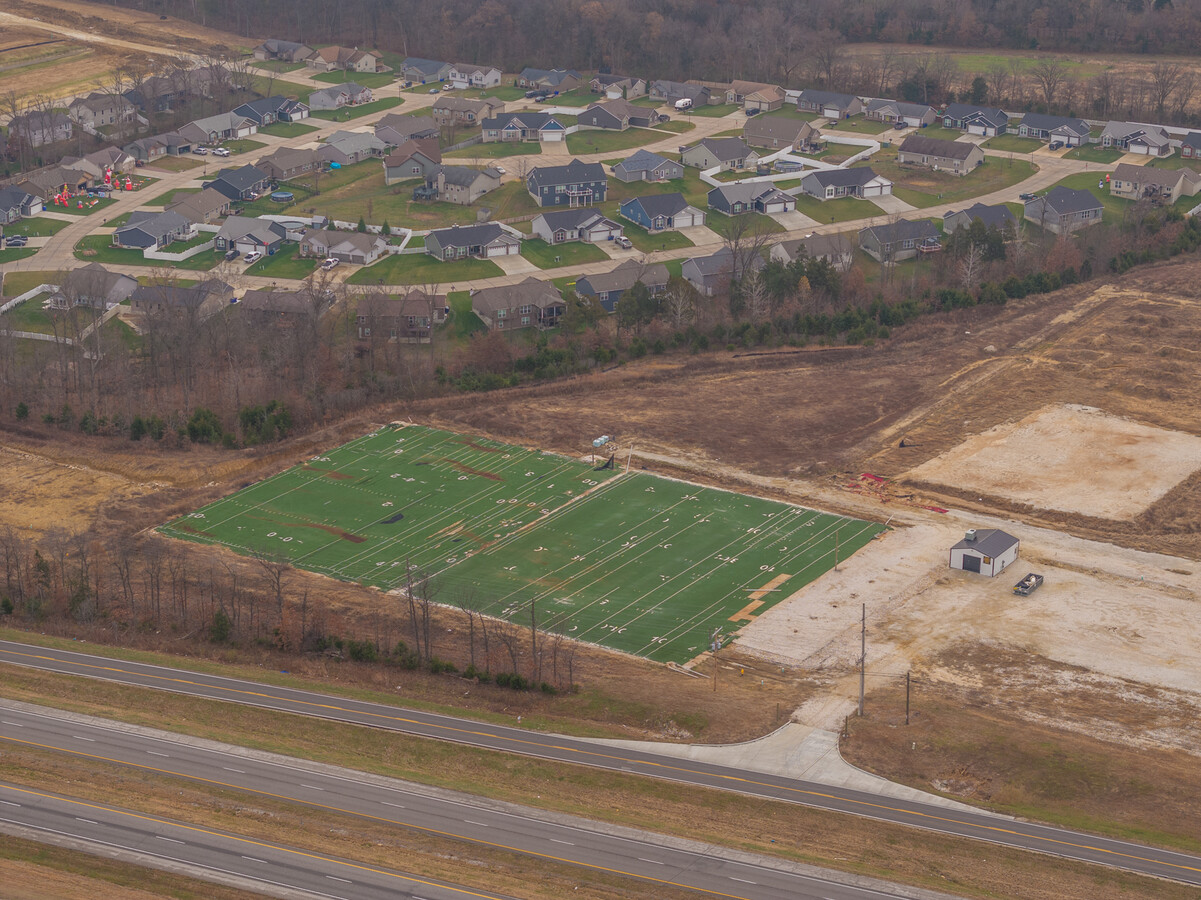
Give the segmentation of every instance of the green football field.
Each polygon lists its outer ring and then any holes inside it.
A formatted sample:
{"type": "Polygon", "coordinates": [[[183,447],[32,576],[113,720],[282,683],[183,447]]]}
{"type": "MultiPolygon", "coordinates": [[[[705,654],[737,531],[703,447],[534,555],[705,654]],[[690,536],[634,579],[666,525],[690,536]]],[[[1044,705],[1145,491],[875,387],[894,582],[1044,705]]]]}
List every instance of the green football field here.
{"type": "Polygon", "coordinates": [[[240,552],[286,558],[298,567],[387,590],[405,586],[408,570],[430,578],[432,598],[443,604],[471,603],[490,614],[528,624],[532,602],[540,628],[660,661],[688,662],[705,649],[712,630],[732,633],[860,548],[885,529],[881,525],[650,475],[597,469],[580,461],[420,426],[384,428],[207,506],[161,529],[174,537],[228,546],[240,552]]]}

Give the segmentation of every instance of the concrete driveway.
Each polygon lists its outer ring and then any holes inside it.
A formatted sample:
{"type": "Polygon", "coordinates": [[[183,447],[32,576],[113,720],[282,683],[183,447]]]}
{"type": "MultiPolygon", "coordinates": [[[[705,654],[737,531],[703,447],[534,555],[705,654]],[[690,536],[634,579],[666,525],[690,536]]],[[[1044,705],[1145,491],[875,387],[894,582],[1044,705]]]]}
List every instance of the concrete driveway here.
{"type": "Polygon", "coordinates": [[[888,214],[902,214],[915,211],[917,208],[909,204],[894,195],[889,194],[884,196],[879,197],[869,198],[871,202],[888,214]]]}

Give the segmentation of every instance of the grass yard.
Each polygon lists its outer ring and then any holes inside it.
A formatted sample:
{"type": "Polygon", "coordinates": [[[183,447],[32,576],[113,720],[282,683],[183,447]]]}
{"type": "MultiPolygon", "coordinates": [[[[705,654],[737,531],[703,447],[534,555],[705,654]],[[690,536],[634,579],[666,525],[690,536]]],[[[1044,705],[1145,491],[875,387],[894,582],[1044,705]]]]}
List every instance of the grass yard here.
{"type": "Polygon", "coordinates": [[[1144,164],[1150,168],[1169,169],[1175,169],[1188,168],[1196,172],[1201,172],[1201,160],[1195,159],[1186,159],[1178,155],[1174,155],[1166,158],[1151,158],[1144,164]]]}
{"type": "Polygon", "coordinates": [[[132,215],[132,212],[126,212],[114,217],[107,219],[105,227],[115,229],[127,223],[132,215]]]}
{"type": "Polygon", "coordinates": [[[168,245],[164,250],[165,252],[176,253],[181,253],[193,248],[204,244],[213,240],[213,234],[208,232],[200,232],[194,237],[186,241],[175,241],[168,245]]]}
{"type": "Polygon", "coordinates": [[[170,172],[183,172],[203,166],[204,164],[200,159],[186,156],[164,156],[147,164],[147,168],[154,168],[170,172]]]}
{"type": "Polygon", "coordinates": [[[139,266],[205,271],[215,267],[222,257],[215,253],[201,253],[189,259],[179,262],[148,259],[143,256],[142,251],[134,249],[116,248],[111,246],[111,235],[105,234],[84,236],[76,245],[74,253],[75,257],[84,261],[139,266]]]}
{"type": "Polygon", "coordinates": [[[828,222],[832,223],[849,221],[881,215],[880,208],[869,201],[852,197],[823,201],[805,194],[800,194],[795,197],[797,202],[796,210],[820,223],[828,222]]]}
{"type": "Polygon", "coordinates": [[[368,267],[362,268],[346,279],[347,283],[364,285],[381,284],[442,284],[475,280],[503,275],[503,270],[491,260],[469,259],[442,261],[426,254],[398,255],[387,257],[368,267]]]}
{"type": "Polygon", "coordinates": [[[665,136],[650,129],[631,128],[625,131],[590,130],[577,132],[567,136],[567,148],[572,155],[579,155],[603,152],[613,152],[627,150],[663,140],[665,136]]]}
{"type": "Polygon", "coordinates": [[[1037,168],[1025,159],[986,158],[984,163],[965,176],[958,176],[945,172],[938,172],[918,166],[902,166],[897,163],[895,155],[876,154],[870,162],[873,171],[894,181],[894,195],[912,205],[923,208],[985,195],[1018,184],[1035,174],[1037,168]]]}
{"type": "Polygon", "coordinates": [[[270,125],[259,128],[259,132],[268,135],[286,138],[296,137],[319,130],[316,126],[309,125],[303,122],[275,122],[270,125]]]}
{"type": "Polygon", "coordinates": [[[392,84],[396,78],[390,73],[373,73],[342,71],[332,71],[313,75],[312,80],[332,85],[336,85],[351,82],[373,90],[392,84]]]}
{"type": "Polygon", "coordinates": [[[911,129],[903,133],[898,132],[898,137],[903,140],[903,138],[912,134],[917,134],[922,137],[933,139],[954,141],[962,137],[964,133],[957,129],[947,128],[941,125],[932,125],[916,130],[911,129]]]}
{"type": "Polygon", "coordinates": [[[304,62],[288,62],[281,60],[262,60],[251,63],[254,68],[278,74],[282,74],[299,70],[305,68],[304,62]]]}
{"type": "MultiPolygon", "coordinates": [[[[254,75],[252,82],[253,91],[264,97],[277,96],[284,96],[306,102],[314,89],[312,86],[284,80],[277,77],[265,75],[254,75]]],[[[348,81],[352,79],[343,79],[348,81]]]]}
{"type": "Polygon", "coordinates": [[[691,205],[704,209],[707,203],[707,195],[712,186],[701,181],[699,169],[685,166],[683,178],[662,182],[651,182],[639,181],[626,183],[614,178],[608,179],[607,200],[620,202],[633,197],[669,193],[682,193],[691,205]]]}
{"type": "Polygon", "coordinates": [[[33,256],[38,251],[34,248],[25,247],[21,248],[4,249],[0,250],[0,265],[13,262],[33,256]]]}
{"type": "Polygon", "coordinates": [[[1032,138],[1021,137],[1015,134],[1002,134],[991,138],[981,145],[984,149],[1020,153],[1030,153],[1045,145],[1042,141],[1032,138]]]}
{"type": "Polygon", "coordinates": [[[730,104],[708,105],[694,107],[689,110],[679,111],[675,114],[687,117],[692,116],[696,116],[710,118],[722,117],[733,114],[742,108],[739,104],[730,104]]]}
{"type": "Polygon", "coordinates": [[[451,314],[445,326],[456,340],[468,340],[472,334],[486,332],[488,329],[485,323],[477,316],[472,307],[470,293],[466,291],[456,291],[448,293],[448,303],[451,308],[451,314]]]}
{"type": "Polygon", "coordinates": [[[265,148],[267,144],[259,141],[248,139],[237,139],[223,142],[222,146],[234,153],[243,153],[258,150],[265,148]]]}
{"type": "Polygon", "coordinates": [[[779,233],[786,231],[785,227],[768,215],[756,212],[747,213],[734,217],[727,216],[717,211],[710,211],[707,223],[708,227],[720,235],[725,236],[725,228],[736,218],[741,222],[750,223],[750,234],[779,233]]]}
{"type": "Polygon", "coordinates": [[[536,142],[501,141],[497,142],[482,143],[443,154],[443,158],[462,159],[478,159],[482,162],[493,159],[498,159],[516,156],[541,154],[541,145],[536,142]]]}
{"type": "Polygon", "coordinates": [[[890,123],[856,117],[851,119],[843,119],[824,126],[823,130],[828,132],[837,131],[849,133],[868,135],[878,135],[895,130],[890,123]]]}
{"type": "Polygon", "coordinates": [[[2,296],[9,298],[17,297],[42,284],[56,284],[60,273],[51,269],[43,271],[11,272],[6,272],[3,281],[3,291],[2,296]]]}
{"type": "Polygon", "coordinates": [[[1063,158],[1107,164],[1115,162],[1124,155],[1121,150],[1114,148],[1106,148],[1095,144],[1074,148],[1063,155],[1063,158]]]}
{"type": "Polygon", "coordinates": [[[64,228],[70,223],[66,220],[48,217],[25,218],[11,224],[3,226],[3,231],[6,236],[18,235],[35,236],[51,236],[64,228]]]}
{"type": "MultiPolygon", "coordinates": [[[[1109,224],[1116,224],[1121,220],[1129,207],[1133,205],[1133,201],[1111,195],[1108,186],[1104,184],[1105,173],[1087,172],[1069,175],[1047,189],[1037,192],[1041,195],[1058,186],[1087,190],[1102,203],[1104,209],[1103,221],[1109,224]]],[[[1195,204],[1194,198],[1186,198],[1191,201],[1190,206],[1195,204]]]]}
{"type": "Polygon", "coordinates": [[[403,99],[398,97],[389,97],[367,103],[335,110],[313,110],[310,115],[314,118],[337,122],[348,121],[397,107],[403,103],[403,99]]]}
{"type": "Polygon", "coordinates": [[[690,122],[672,120],[674,121],[663,122],[656,125],[652,126],[654,130],[680,134],[686,133],[695,129],[696,125],[690,122]]]}
{"type": "Polygon", "coordinates": [[[592,244],[578,241],[552,245],[540,239],[531,239],[522,241],[521,255],[541,269],[550,269],[606,260],[610,258],[600,248],[592,244]]]}
{"type": "Polygon", "coordinates": [[[144,205],[148,207],[165,207],[177,199],[181,199],[183,195],[199,193],[203,188],[190,187],[188,188],[180,188],[174,189],[158,196],[147,200],[144,205]]]}
{"type": "Polygon", "coordinates": [[[768,112],[758,114],[759,116],[788,119],[798,121],[812,122],[823,117],[816,113],[804,112],[797,110],[795,106],[785,105],[778,109],[768,112]]]}
{"type": "Polygon", "coordinates": [[[645,253],[660,251],[682,249],[695,246],[694,242],[681,232],[677,231],[665,231],[652,234],[640,226],[628,220],[620,219],[624,236],[628,238],[636,249],[645,253]]]}
{"type": "Polygon", "coordinates": [[[650,475],[600,471],[581,461],[418,426],[381,429],[207,506],[162,528],[173,537],[225,546],[247,554],[280,554],[304,569],[389,590],[405,585],[409,569],[430,577],[439,602],[452,603],[471,594],[488,614],[528,623],[532,604],[542,628],[658,661],[685,663],[705,651],[713,628],[729,633],[834,566],[855,552],[885,529],[880,525],[650,475]]]}
{"type": "Polygon", "coordinates": [[[299,243],[286,243],[273,255],[267,256],[247,268],[244,274],[254,276],[284,279],[304,279],[316,269],[319,261],[311,258],[303,258],[299,256],[299,243]]]}
{"type": "Polygon", "coordinates": [[[43,307],[50,295],[46,293],[41,293],[10,310],[4,316],[7,326],[13,330],[31,332],[43,334],[54,334],[54,327],[49,312],[43,307]]]}
{"type": "Polygon", "coordinates": [[[73,198],[69,202],[67,206],[57,205],[49,205],[48,212],[77,216],[89,216],[101,211],[115,204],[116,200],[111,198],[99,199],[85,198],[81,200],[73,198]],[[81,201],[83,205],[81,209],[78,205],[81,201]]]}

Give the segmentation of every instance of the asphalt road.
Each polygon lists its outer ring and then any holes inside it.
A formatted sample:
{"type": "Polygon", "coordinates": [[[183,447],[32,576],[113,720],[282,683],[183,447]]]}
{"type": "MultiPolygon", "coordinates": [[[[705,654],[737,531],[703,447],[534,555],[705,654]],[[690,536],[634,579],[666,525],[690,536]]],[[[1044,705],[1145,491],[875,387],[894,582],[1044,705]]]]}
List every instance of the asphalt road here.
{"type": "MultiPolygon", "coordinates": [[[[514,851],[553,862],[570,863],[595,872],[625,876],[657,886],[687,887],[712,896],[742,900],[874,900],[902,895],[844,883],[848,878],[825,878],[788,871],[786,863],[744,854],[731,854],[645,832],[564,823],[533,811],[446,792],[384,785],[352,771],[302,766],[280,758],[269,762],[252,756],[175,740],[171,735],[151,736],[122,729],[119,724],[81,723],[46,709],[44,713],[0,707],[0,746],[26,746],[131,766],[150,773],[188,778],[213,786],[238,790],[266,799],[287,800],[323,812],[342,812],[381,823],[398,825],[499,850],[514,851]]],[[[140,831],[161,821],[154,817],[127,814],[111,819],[140,831]]],[[[322,872],[340,874],[338,861],[320,857],[322,872]]],[[[37,810],[45,795],[34,790],[23,804],[37,810]]],[[[11,808],[0,812],[0,816],[17,817],[11,808]]],[[[188,836],[165,831],[173,840],[188,836]]],[[[209,829],[191,829],[207,837],[209,829]]]]}
{"type": "Polygon", "coordinates": [[[641,775],[832,810],[1023,849],[1027,849],[1201,886],[1201,857],[1063,829],[878,796],[864,792],[663,756],[650,752],[600,746],[583,739],[551,735],[261,683],[0,641],[0,662],[319,717],[501,751],[641,775]]]}

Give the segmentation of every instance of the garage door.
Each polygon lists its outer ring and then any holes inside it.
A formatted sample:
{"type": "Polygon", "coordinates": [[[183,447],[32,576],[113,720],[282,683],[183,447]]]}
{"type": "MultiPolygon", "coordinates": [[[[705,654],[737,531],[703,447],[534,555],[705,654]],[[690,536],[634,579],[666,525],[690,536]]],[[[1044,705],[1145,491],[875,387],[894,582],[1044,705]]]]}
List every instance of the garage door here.
{"type": "Polygon", "coordinates": [[[986,134],[986,126],[980,125],[970,125],[968,131],[969,134],[982,136],[986,134]]]}
{"type": "Polygon", "coordinates": [[[236,249],[243,254],[249,253],[259,249],[258,245],[252,241],[244,241],[240,240],[235,243],[236,249]]]}
{"type": "Polygon", "coordinates": [[[877,185],[868,185],[863,188],[863,197],[873,197],[880,196],[882,192],[881,186],[877,185]]]}
{"type": "Polygon", "coordinates": [[[969,572],[980,573],[981,569],[981,561],[979,557],[965,554],[962,558],[963,560],[963,570],[969,572]]]}
{"type": "Polygon", "coordinates": [[[549,132],[543,138],[544,140],[550,142],[563,142],[564,137],[562,132],[549,132]]]}

